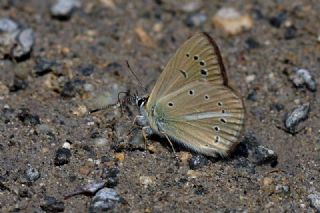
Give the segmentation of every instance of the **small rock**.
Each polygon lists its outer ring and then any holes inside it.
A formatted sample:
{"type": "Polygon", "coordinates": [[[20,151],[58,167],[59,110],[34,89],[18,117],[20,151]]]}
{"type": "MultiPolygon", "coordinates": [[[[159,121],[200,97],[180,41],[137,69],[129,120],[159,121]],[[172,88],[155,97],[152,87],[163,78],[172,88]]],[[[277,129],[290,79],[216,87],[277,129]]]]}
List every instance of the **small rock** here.
{"type": "Polygon", "coordinates": [[[84,80],[76,79],[75,80],[71,80],[66,82],[61,92],[61,96],[64,97],[74,97],[79,93],[81,93],[83,89],[83,84],[84,86],[85,82],[84,80]]]}
{"type": "Polygon", "coordinates": [[[273,179],[269,177],[265,177],[264,179],[263,177],[263,184],[264,186],[268,186],[272,184],[273,183],[273,179]]]}
{"type": "Polygon", "coordinates": [[[108,142],[107,138],[101,137],[97,137],[99,138],[94,138],[93,141],[94,145],[96,145],[98,147],[104,147],[108,144],[109,140],[108,142]]]}
{"type": "Polygon", "coordinates": [[[81,194],[89,195],[93,195],[94,194],[99,190],[105,187],[106,184],[105,181],[98,180],[90,183],[86,185],[81,187],[74,192],[65,196],[65,199],[67,199],[73,196],[81,194]]]}
{"type": "Polygon", "coordinates": [[[55,156],[54,163],[56,166],[59,166],[69,163],[71,155],[71,151],[69,149],[63,148],[59,148],[56,152],[55,156]]]}
{"type": "Polygon", "coordinates": [[[81,106],[76,107],[78,108],[72,109],[72,114],[77,116],[81,117],[87,114],[88,112],[88,110],[86,106],[84,105],[79,105],[81,106]]]}
{"type": "Polygon", "coordinates": [[[188,1],[190,2],[180,4],[181,6],[180,10],[186,13],[190,13],[195,12],[199,10],[203,7],[203,4],[201,0],[195,0],[191,1],[188,1]]]}
{"type": "Polygon", "coordinates": [[[182,164],[187,164],[187,162],[189,162],[192,157],[191,153],[189,152],[187,152],[181,151],[177,153],[180,160],[182,164]]]}
{"type": "Polygon", "coordinates": [[[252,74],[252,75],[245,76],[247,77],[245,79],[247,83],[250,83],[256,79],[256,75],[252,74]]]}
{"type": "Polygon", "coordinates": [[[265,147],[261,145],[260,145],[256,147],[252,153],[251,157],[254,163],[258,165],[269,164],[273,167],[277,165],[278,162],[277,161],[278,156],[277,155],[274,151],[265,147]]]}
{"type": "Polygon", "coordinates": [[[286,12],[281,12],[275,16],[270,18],[269,22],[271,26],[278,28],[280,28],[283,22],[286,20],[287,16],[286,12]]]}
{"type": "Polygon", "coordinates": [[[233,8],[221,8],[217,13],[212,19],[213,25],[218,28],[221,28],[226,33],[230,35],[235,35],[240,33],[244,31],[245,30],[250,30],[253,26],[253,19],[248,15],[243,15],[233,8]]]}
{"type": "Polygon", "coordinates": [[[9,91],[11,92],[15,92],[26,89],[28,87],[28,83],[25,80],[15,77],[13,81],[12,85],[10,85],[9,91]]]}
{"type": "Polygon", "coordinates": [[[150,185],[153,185],[154,183],[154,177],[148,176],[140,176],[139,179],[140,183],[146,187],[150,185]]]}
{"type": "Polygon", "coordinates": [[[25,171],[25,175],[26,179],[30,182],[34,182],[40,178],[40,173],[37,169],[33,168],[30,165],[25,171]]]}
{"type": "Polygon", "coordinates": [[[285,185],[277,184],[279,185],[276,185],[275,189],[276,193],[288,193],[289,191],[289,186],[285,185]]]}
{"type": "Polygon", "coordinates": [[[38,115],[30,114],[29,109],[25,108],[21,108],[17,115],[18,119],[24,123],[24,124],[28,125],[32,125],[34,126],[40,124],[40,119],[38,115]]]}
{"type": "Polygon", "coordinates": [[[58,200],[54,197],[48,196],[46,196],[44,200],[40,205],[41,209],[47,212],[63,212],[65,208],[63,202],[58,200]]]}
{"type": "Polygon", "coordinates": [[[190,169],[194,170],[197,169],[198,169],[208,164],[208,160],[205,156],[201,155],[194,155],[189,161],[189,165],[190,169]]]}
{"type": "Polygon", "coordinates": [[[254,101],[254,102],[257,101],[257,91],[256,90],[252,90],[247,96],[247,100],[254,101]]]}
{"type": "Polygon", "coordinates": [[[51,15],[56,18],[65,19],[66,19],[70,18],[74,10],[80,7],[81,5],[80,1],[76,0],[57,0],[55,4],[51,7],[51,15]]]}
{"type": "Polygon", "coordinates": [[[114,167],[115,168],[105,168],[102,170],[101,179],[102,177],[105,181],[106,179],[106,184],[105,186],[110,188],[114,188],[118,183],[118,178],[120,171],[118,168],[114,167]]]}
{"type": "Polygon", "coordinates": [[[71,144],[69,142],[65,142],[62,147],[68,149],[72,148],[71,147],[71,144]]]}
{"type": "Polygon", "coordinates": [[[250,37],[246,39],[245,42],[248,49],[254,49],[260,47],[260,43],[253,38],[254,37],[250,37]]]}
{"type": "Polygon", "coordinates": [[[315,80],[308,70],[304,69],[297,69],[295,75],[293,78],[293,82],[296,87],[300,87],[304,85],[306,85],[306,86],[310,91],[315,92],[316,90],[316,82],[315,80]]]}
{"type": "Polygon", "coordinates": [[[192,14],[187,16],[184,22],[185,22],[185,24],[189,27],[198,27],[202,25],[202,24],[206,22],[207,18],[207,16],[206,15],[197,13],[198,14],[192,14]]]}
{"type": "Polygon", "coordinates": [[[316,192],[316,193],[308,195],[308,199],[310,203],[311,207],[315,208],[318,211],[316,212],[320,212],[320,193],[316,192]]]}
{"type": "Polygon", "coordinates": [[[113,209],[116,205],[118,203],[122,202],[123,200],[114,189],[110,188],[104,188],[100,190],[99,190],[95,196],[93,198],[90,205],[89,210],[90,213],[101,212],[107,211],[113,209]]]}
{"type": "Polygon", "coordinates": [[[152,48],[156,48],[157,46],[156,42],[153,39],[142,27],[137,27],[135,30],[135,32],[138,37],[140,41],[144,46],[152,48]]]}
{"type": "Polygon", "coordinates": [[[310,106],[308,102],[307,104],[304,104],[296,108],[295,108],[289,113],[285,115],[284,124],[284,125],[288,132],[292,133],[292,134],[296,133],[296,128],[299,123],[307,119],[308,118],[308,114],[310,110],[310,106]]]}
{"type": "Polygon", "coordinates": [[[199,171],[192,170],[188,170],[187,173],[188,178],[195,179],[196,179],[202,175],[199,171]]]}
{"type": "Polygon", "coordinates": [[[12,54],[15,58],[21,58],[29,54],[31,51],[35,41],[35,35],[33,30],[31,29],[23,29],[16,38],[17,44],[14,48],[12,54]]]}
{"type": "Polygon", "coordinates": [[[87,65],[82,65],[78,67],[78,71],[84,76],[89,76],[93,73],[95,72],[95,67],[91,64],[87,65]]]}
{"type": "Polygon", "coordinates": [[[22,188],[21,190],[20,188],[18,192],[19,196],[19,197],[24,198],[32,198],[32,193],[26,188],[22,188]]]}
{"type": "Polygon", "coordinates": [[[270,104],[270,109],[271,111],[275,111],[279,112],[283,110],[285,108],[283,104],[277,103],[274,103],[270,104]]]}
{"type": "Polygon", "coordinates": [[[44,58],[40,58],[40,57],[36,59],[36,66],[35,64],[34,68],[36,75],[41,76],[42,76],[53,71],[54,67],[57,66],[57,62],[55,61],[49,60],[44,58]]]}
{"type": "Polygon", "coordinates": [[[18,25],[12,20],[8,18],[1,18],[0,21],[0,33],[7,32],[12,32],[17,30],[18,29],[18,25]]]}
{"type": "Polygon", "coordinates": [[[124,161],[125,157],[125,154],[123,153],[116,153],[115,156],[116,161],[120,161],[120,162],[124,161]]]}
{"type": "Polygon", "coordinates": [[[200,196],[204,195],[208,193],[208,190],[202,185],[198,185],[200,186],[195,186],[196,188],[194,193],[197,195],[202,195],[200,196]]]}
{"type": "Polygon", "coordinates": [[[294,26],[289,26],[291,27],[287,27],[285,30],[284,35],[284,39],[289,40],[294,39],[296,37],[297,33],[297,28],[294,26]]]}

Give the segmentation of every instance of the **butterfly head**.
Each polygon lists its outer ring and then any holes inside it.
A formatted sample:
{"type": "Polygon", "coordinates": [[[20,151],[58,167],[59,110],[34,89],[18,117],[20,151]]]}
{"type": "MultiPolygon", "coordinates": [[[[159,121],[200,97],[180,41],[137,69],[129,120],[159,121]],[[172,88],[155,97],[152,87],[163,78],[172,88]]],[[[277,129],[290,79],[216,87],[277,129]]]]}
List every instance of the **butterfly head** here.
{"type": "Polygon", "coordinates": [[[140,108],[145,107],[143,106],[147,103],[148,99],[148,96],[144,96],[142,97],[135,95],[135,99],[136,105],[137,105],[139,109],[140,108]]]}

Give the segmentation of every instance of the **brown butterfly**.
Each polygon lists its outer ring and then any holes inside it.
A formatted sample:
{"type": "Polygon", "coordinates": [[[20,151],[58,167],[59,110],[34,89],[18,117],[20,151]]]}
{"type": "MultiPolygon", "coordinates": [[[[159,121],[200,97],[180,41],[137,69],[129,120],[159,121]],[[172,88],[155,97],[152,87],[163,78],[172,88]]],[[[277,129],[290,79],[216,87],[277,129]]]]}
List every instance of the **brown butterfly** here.
{"type": "Polygon", "coordinates": [[[171,59],[158,79],[149,97],[144,97],[136,99],[141,115],[136,117],[137,124],[144,126],[143,131],[144,135],[157,134],[164,136],[185,146],[196,152],[210,156],[216,156],[217,153],[223,156],[228,155],[239,142],[239,138],[244,126],[244,106],[242,101],[228,85],[228,81],[226,73],[218,47],[212,38],[207,33],[197,33],[182,45],[171,59]]]}

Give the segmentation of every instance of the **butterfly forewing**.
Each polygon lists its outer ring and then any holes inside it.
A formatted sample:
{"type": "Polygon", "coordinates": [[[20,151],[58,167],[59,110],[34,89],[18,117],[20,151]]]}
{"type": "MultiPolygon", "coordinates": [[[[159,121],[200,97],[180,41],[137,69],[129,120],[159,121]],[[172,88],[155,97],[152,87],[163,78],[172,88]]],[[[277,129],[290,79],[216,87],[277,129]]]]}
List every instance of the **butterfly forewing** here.
{"type": "Polygon", "coordinates": [[[177,51],[175,54],[170,60],[154,86],[149,98],[149,104],[154,103],[158,98],[175,91],[178,88],[196,80],[201,80],[211,82],[215,84],[227,84],[227,79],[219,50],[214,41],[206,33],[197,33],[183,44],[177,51]]]}

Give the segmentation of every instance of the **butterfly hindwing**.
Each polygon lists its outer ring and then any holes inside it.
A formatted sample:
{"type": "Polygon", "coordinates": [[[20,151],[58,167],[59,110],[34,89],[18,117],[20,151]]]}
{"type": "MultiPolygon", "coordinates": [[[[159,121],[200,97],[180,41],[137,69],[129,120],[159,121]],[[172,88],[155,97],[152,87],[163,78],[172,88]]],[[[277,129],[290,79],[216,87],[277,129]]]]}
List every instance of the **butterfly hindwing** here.
{"type": "Polygon", "coordinates": [[[161,130],[170,137],[195,150],[212,156],[218,153],[222,155],[226,155],[238,143],[238,139],[243,127],[244,117],[244,111],[242,101],[238,96],[234,94],[232,90],[222,85],[214,85],[209,82],[198,82],[191,83],[164,97],[160,98],[155,106],[155,111],[159,118],[157,122],[160,123],[161,130]]]}

